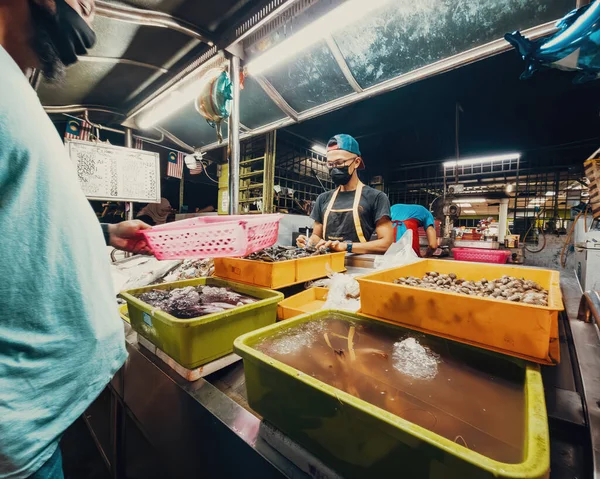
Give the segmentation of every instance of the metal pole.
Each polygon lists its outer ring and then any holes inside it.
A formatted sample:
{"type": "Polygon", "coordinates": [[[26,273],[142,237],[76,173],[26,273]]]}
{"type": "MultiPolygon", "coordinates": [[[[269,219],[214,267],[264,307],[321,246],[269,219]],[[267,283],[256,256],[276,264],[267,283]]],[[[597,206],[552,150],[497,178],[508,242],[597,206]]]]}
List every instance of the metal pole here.
{"type": "Polygon", "coordinates": [[[180,180],[179,202],[179,212],[183,214],[182,206],[183,208],[184,196],[184,183],[185,171],[182,171],[182,176],[180,180]]]}
{"type": "MultiPolygon", "coordinates": [[[[519,205],[519,186],[520,164],[520,158],[521,157],[517,158],[516,174],[515,189],[515,206],[513,216],[513,229],[515,229],[515,227],[517,216],[517,212],[519,205]]],[[[514,234],[513,230],[510,232],[514,234]]]]}
{"type": "Polygon", "coordinates": [[[266,134],[266,148],[264,162],[263,195],[264,213],[274,213],[274,172],[276,149],[276,131],[272,132],[266,134]]]}
{"type": "MultiPolygon", "coordinates": [[[[133,148],[133,141],[132,130],[129,128],[125,128],[125,147],[129,148],[133,148]]],[[[129,207],[127,213],[127,220],[133,220],[133,203],[129,201],[128,205],[129,207]]]]}
{"type": "Polygon", "coordinates": [[[240,65],[238,57],[232,56],[230,60],[230,74],[232,85],[232,90],[233,96],[231,113],[228,124],[229,132],[229,143],[228,147],[229,153],[229,215],[235,215],[239,214],[239,199],[240,177],[240,139],[239,135],[240,121],[239,107],[240,91],[240,65]]]}
{"type": "Polygon", "coordinates": [[[509,198],[504,198],[500,200],[499,215],[499,225],[498,240],[501,245],[505,243],[504,242],[506,235],[508,219],[508,210],[509,198]]]}

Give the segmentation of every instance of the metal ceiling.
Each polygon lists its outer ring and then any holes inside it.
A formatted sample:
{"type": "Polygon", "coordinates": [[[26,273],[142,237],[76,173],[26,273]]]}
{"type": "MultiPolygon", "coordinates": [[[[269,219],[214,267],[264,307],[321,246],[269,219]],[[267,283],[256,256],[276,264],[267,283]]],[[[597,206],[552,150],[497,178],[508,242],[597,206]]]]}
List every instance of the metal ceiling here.
{"type": "MultiPolygon", "coordinates": [[[[501,35],[516,29],[525,30],[530,37],[538,37],[554,31],[553,21],[575,7],[575,0],[549,0],[541,3],[523,0],[393,0],[386,8],[368,15],[359,22],[328,36],[296,57],[260,76],[247,78],[241,96],[240,108],[242,139],[309,119],[419,80],[509,49],[501,35]]],[[[65,83],[56,87],[43,82],[37,90],[44,106],[95,105],[116,112],[111,121],[135,128],[137,115],[148,110],[185,84],[192,83],[209,68],[226,63],[223,49],[249,59],[277,44],[328,10],[339,5],[344,0],[232,0],[208,1],[186,0],[97,0],[97,45],[80,63],[69,69],[65,83]]],[[[195,111],[191,99],[189,105],[158,125],[168,138],[180,145],[208,150],[218,147],[214,132],[195,111]]]]}

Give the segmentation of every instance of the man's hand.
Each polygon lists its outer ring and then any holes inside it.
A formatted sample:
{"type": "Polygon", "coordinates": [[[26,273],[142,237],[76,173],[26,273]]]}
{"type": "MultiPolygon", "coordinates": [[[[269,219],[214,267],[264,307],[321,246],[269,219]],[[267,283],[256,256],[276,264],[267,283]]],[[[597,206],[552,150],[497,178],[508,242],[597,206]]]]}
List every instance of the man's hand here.
{"type": "Polygon", "coordinates": [[[308,242],[308,238],[304,235],[299,235],[296,241],[296,243],[297,247],[302,248],[306,248],[308,242]]]}
{"type": "Polygon", "coordinates": [[[146,242],[144,237],[141,233],[142,230],[149,229],[152,227],[151,226],[139,220],[133,220],[109,225],[109,233],[110,235],[109,244],[115,248],[125,251],[137,254],[151,254],[151,250],[146,242]]]}
{"type": "Polygon", "coordinates": [[[328,241],[322,240],[317,246],[317,248],[326,248],[330,251],[334,251],[337,253],[341,253],[348,250],[348,243],[344,243],[343,241],[328,241]]]}

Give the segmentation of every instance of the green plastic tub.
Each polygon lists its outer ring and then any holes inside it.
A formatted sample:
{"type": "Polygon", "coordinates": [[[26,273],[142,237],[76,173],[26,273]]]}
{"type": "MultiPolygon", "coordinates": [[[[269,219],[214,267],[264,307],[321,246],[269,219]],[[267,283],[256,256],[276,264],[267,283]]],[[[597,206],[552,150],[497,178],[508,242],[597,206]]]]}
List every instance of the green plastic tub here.
{"type": "Polygon", "coordinates": [[[214,278],[198,278],[135,289],[122,292],[120,296],[127,301],[130,320],[133,329],[187,369],[193,369],[231,353],[234,339],[243,334],[276,322],[277,304],[284,298],[281,293],[214,278]],[[142,293],[155,289],[167,290],[198,285],[228,287],[239,293],[259,299],[256,303],[239,307],[220,313],[216,313],[192,319],[179,319],[155,308],[135,297],[142,293]]]}
{"type": "MultiPolygon", "coordinates": [[[[485,367],[498,372],[508,369],[516,371],[523,384],[524,413],[522,420],[525,429],[518,437],[523,437],[522,458],[511,463],[499,462],[338,389],[262,353],[254,347],[261,341],[285,330],[315,320],[333,317],[349,321],[358,326],[373,320],[342,312],[319,311],[290,319],[241,336],[235,340],[234,351],[243,357],[249,406],[255,411],[342,476],[350,478],[373,478],[396,477],[422,479],[526,478],[531,479],[548,477],[550,464],[548,427],[543,388],[539,365],[443,339],[425,335],[426,340],[439,342],[456,358],[479,367],[485,362],[485,367]]],[[[415,333],[399,326],[375,321],[380,325],[391,328],[400,337],[415,333]]]]}

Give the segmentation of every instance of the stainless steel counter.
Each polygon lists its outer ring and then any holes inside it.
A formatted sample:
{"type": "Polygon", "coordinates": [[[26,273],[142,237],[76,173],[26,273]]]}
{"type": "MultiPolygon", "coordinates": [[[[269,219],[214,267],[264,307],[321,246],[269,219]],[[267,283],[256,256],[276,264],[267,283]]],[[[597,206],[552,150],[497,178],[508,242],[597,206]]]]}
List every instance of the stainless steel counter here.
{"type": "MultiPolygon", "coordinates": [[[[132,420],[150,446],[149,454],[160,458],[170,478],[213,477],[223,478],[252,477],[316,477],[331,478],[336,476],[313,456],[279,432],[272,429],[248,406],[242,362],[237,363],[207,377],[188,383],[158,358],[138,344],[136,336],[127,325],[127,347],[130,358],[111,384],[112,404],[112,440],[109,451],[104,451],[112,466],[114,478],[125,477],[125,436],[124,417],[132,420]]],[[[562,286],[567,312],[561,319],[561,364],[553,368],[543,368],[544,381],[551,433],[552,453],[552,478],[596,477],[600,439],[600,341],[595,323],[585,323],[576,319],[580,292],[573,274],[562,274],[562,286]]],[[[374,255],[355,256],[347,266],[350,272],[370,271],[368,266],[374,255]]]]}

